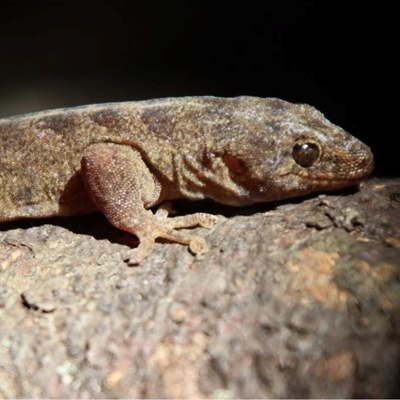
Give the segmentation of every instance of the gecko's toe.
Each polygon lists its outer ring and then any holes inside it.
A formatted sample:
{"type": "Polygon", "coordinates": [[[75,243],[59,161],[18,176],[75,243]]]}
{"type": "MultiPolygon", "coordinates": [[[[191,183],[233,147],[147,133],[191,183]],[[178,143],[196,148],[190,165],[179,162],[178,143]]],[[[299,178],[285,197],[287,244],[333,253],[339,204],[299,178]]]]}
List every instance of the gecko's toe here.
{"type": "Polygon", "coordinates": [[[207,244],[205,240],[203,238],[197,237],[193,237],[189,245],[189,248],[192,253],[197,254],[202,254],[206,253],[209,249],[207,244]]]}
{"type": "Polygon", "coordinates": [[[136,266],[140,264],[143,260],[149,256],[153,249],[155,241],[155,238],[151,236],[140,236],[138,235],[140,242],[138,247],[133,249],[128,250],[127,252],[123,254],[123,258],[126,263],[130,266],[136,266]]]}
{"type": "Polygon", "coordinates": [[[137,266],[142,262],[144,258],[147,258],[139,254],[134,254],[136,249],[134,249],[127,254],[123,254],[122,256],[123,260],[129,267],[133,267],[137,266]]]}
{"type": "Polygon", "coordinates": [[[199,224],[201,226],[209,229],[213,227],[218,221],[218,217],[214,215],[206,214],[205,214],[199,224]]]}

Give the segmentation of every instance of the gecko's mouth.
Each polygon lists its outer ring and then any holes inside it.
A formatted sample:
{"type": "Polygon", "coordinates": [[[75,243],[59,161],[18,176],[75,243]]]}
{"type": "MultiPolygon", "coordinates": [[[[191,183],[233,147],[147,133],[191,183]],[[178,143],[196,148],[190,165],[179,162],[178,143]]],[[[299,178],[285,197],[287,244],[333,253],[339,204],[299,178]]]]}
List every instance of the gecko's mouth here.
{"type": "Polygon", "coordinates": [[[370,172],[368,173],[362,173],[346,176],[348,177],[338,177],[333,175],[329,176],[325,175],[315,176],[305,176],[297,175],[300,181],[309,186],[313,186],[317,188],[326,189],[332,188],[332,190],[354,185],[358,184],[369,176],[370,172]]]}

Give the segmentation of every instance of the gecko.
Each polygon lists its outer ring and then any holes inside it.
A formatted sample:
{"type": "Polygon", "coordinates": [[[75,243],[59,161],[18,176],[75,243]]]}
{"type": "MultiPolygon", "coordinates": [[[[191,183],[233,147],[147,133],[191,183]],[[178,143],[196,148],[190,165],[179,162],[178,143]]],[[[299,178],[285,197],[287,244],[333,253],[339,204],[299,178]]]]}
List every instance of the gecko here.
{"type": "Polygon", "coordinates": [[[189,246],[194,255],[208,251],[206,240],[197,236],[182,233],[179,229],[200,226],[210,228],[218,220],[215,215],[203,213],[169,217],[165,202],[182,198],[197,200],[208,198],[225,205],[242,206],[306,195],[311,193],[335,190],[358,184],[373,171],[374,160],[370,148],[344,130],[328,121],[321,112],[306,104],[294,104],[275,98],[262,98],[246,96],[227,98],[206,96],[198,97],[167,98],[132,102],[110,103],[59,109],[0,119],[0,223],[17,219],[80,215],[101,211],[113,226],[136,236],[139,240],[138,246],[128,250],[123,259],[130,265],[138,265],[151,253],[157,237],[189,246]]]}

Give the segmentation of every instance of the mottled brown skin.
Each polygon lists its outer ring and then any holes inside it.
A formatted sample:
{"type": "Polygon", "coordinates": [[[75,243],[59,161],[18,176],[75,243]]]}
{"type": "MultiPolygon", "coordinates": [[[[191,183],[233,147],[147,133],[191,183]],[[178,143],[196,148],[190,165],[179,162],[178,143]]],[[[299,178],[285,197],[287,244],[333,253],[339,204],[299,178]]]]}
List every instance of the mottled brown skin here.
{"type": "Polygon", "coordinates": [[[137,264],[150,254],[156,238],[161,237],[189,245],[193,252],[200,253],[207,249],[204,239],[181,234],[177,228],[199,225],[209,227],[216,221],[214,216],[202,213],[168,219],[167,210],[162,207],[154,214],[148,209],[167,200],[186,198],[193,200],[209,198],[221,203],[239,206],[297,196],[319,191],[333,190],[357,184],[371,173],[373,166],[373,155],[368,147],[338,127],[326,120],[320,112],[308,105],[296,105],[274,98],[239,97],[235,98],[189,97],[133,102],[93,105],[42,112],[0,120],[0,221],[8,221],[20,218],[78,215],[101,210],[113,225],[136,235],[141,242],[136,249],[131,249],[128,258],[129,264],[137,264]]]}

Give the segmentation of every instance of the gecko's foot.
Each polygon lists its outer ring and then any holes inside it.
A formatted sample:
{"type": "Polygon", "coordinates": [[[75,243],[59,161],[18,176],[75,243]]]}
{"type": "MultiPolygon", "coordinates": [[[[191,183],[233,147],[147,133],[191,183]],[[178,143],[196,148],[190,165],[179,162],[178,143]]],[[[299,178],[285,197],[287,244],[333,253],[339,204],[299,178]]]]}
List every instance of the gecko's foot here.
{"type": "MultiPolygon", "coordinates": [[[[177,242],[188,245],[191,252],[196,255],[201,255],[205,253],[209,250],[208,246],[206,242],[203,238],[196,236],[188,236],[178,233],[175,235],[168,235],[169,240],[177,242]]],[[[130,249],[122,254],[122,259],[126,262],[128,266],[136,266],[140,264],[143,260],[149,256],[152,250],[153,246],[152,244],[151,248],[146,247],[150,244],[145,242],[147,241],[142,239],[138,247],[134,249],[130,249]]]]}
{"type": "MultiPolygon", "coordinates": [[[[140,264],[143,260],[149,256],[153,249],[155,243],[155,239],[159,237],[166,239],[170,241],[188,245],[190,250],[194,254],[204,254],[209,250],[206,241],[202,238],[197,236],[187,235],[172,228],[170,228],[170,224],[167,224],[167,227],[161,226],[153,227],[152,233],[136,233],[140,242],[138,247],[130,250],[123,254],[124,261],[130,266],[134,266],[140,264]]],[[[164,220],[174,221],[176,218],[168,219],[170,218],[164,220]]]]}
{"type": "Polygon", "coordinates": [[[166,209],[163,207],[154,214],[148,211],[142,217],[142,222],[135,226],[131,223],[131,219],[124,223],[119,225],[119,228],[132,233],[138,237],[140,243],[138,247],[127,252],[124,258],[128,265],[134,266],[139,264],[151,254],[156,239],[161,238],[166,239],[172,242],[188,245],[191,253],[198,255],[204,254],[209,250],[206,241],[201,237],[189,235],[184,232],[179,231],[180,228],[188,228],[200,225],[207,228],[211,228],[218,220],[217,216],[205,213],[198,213],[170,218],[166,209]]]}
{"type": "Polygon", "coordinates": [[[177,231],[176,229],[197,226],[201,226],[207,228],[211,228],[218,220],[217,216],[205,213],[198,213],[182,216],[170,218],[166,216],[164,212],[155,215],[161,219],[161,223],[168,229],[161,229],[158,236],[176,242],[188,245],[190,250],[193,254],[202,254],[208,251],[208,247],[206,242],[202,237],[187,235],[177,231]]]}

